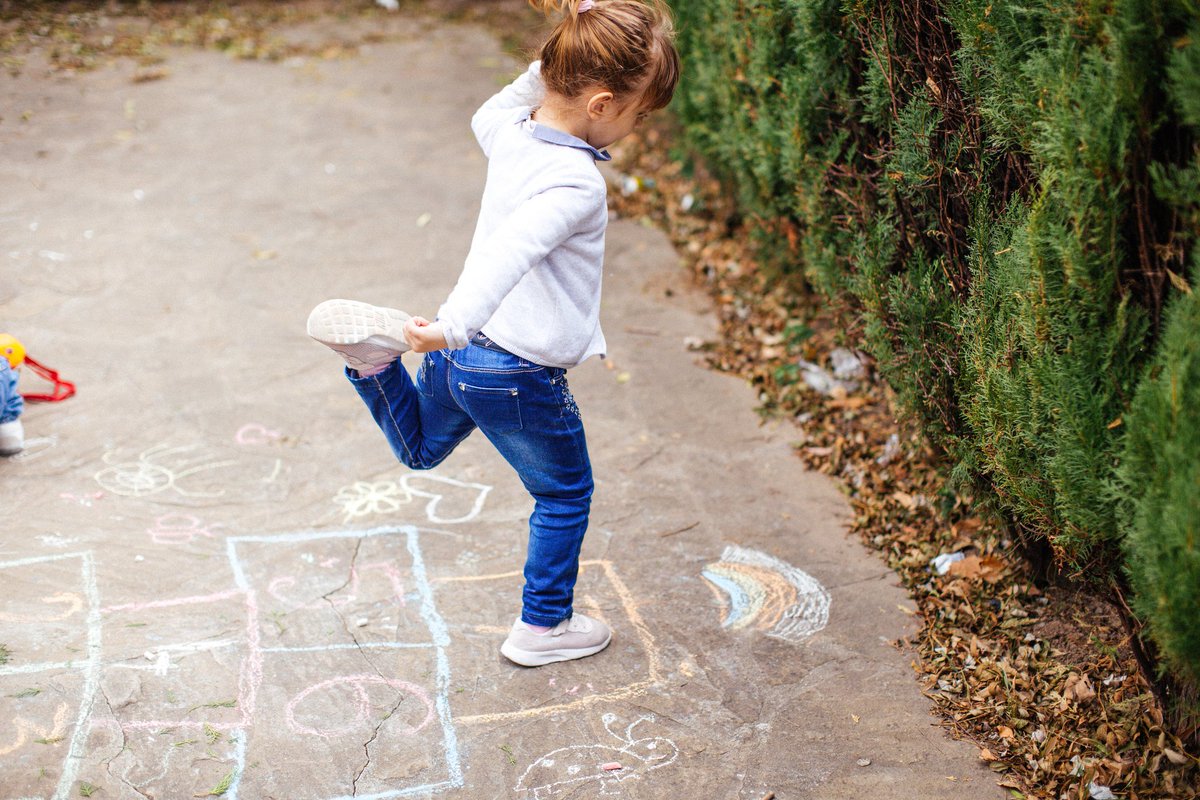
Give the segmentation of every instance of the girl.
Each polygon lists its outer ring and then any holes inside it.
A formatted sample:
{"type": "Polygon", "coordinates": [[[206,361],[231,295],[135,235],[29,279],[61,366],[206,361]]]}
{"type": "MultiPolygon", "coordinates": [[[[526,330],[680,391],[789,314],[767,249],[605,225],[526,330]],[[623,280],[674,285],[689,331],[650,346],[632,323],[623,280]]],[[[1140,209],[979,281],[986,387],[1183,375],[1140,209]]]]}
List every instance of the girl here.
{"type": "Polygon", "coordinates": [[[343,355],[348,375],[401,462],[413,469],[434,468],[477,427],[514,468],[533,499],[522,609],[500,651],[510,660],[527,667],[589,656],[607,647],[612,634],[605,624],[571,609],[580,551],[587,525],[593,481],[580,414],[567,386],[566,370],[606,351],[599,321],[607,189],[595,162],[610,160],[604,148],[624,137],[650,112],[668,105],[680,73],[669,13],[659,0],[529,0],[536,9],[564,15],[527,71],[481,106],[472,119],[472,128],[490,164],[473,243],[459,280],[433,321],[354,301],[332,299],[315,307],[308,320],[308,334],[343,355]],[[397,359],[407,350],[425,354],[414,383],[397,359]]]}

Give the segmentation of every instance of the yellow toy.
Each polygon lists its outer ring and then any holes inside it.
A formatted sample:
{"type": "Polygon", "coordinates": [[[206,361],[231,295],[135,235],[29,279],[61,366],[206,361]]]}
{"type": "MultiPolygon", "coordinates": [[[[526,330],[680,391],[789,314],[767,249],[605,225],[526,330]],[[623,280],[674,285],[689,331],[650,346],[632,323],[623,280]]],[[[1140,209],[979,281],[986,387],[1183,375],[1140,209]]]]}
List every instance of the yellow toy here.
{"type": "Polygon", "coordinates": [[[0,354],[4,355],[9,363],[10,367],[15,370],[23,364],[26,358],[25,350],[21,342],[14,337],[8,334],[0,334],[0,354]]]}
{"type": "Polygon", "coordinates": [[[27,354],[22,343],[10,334],[0,334],[0,355],[3,355],[14,372],[18,367],[25,366],[35,375],[53,383],[53,391],[49,393],[26,393],[21,395],[25,400],[55,402],[64,400],[74,395],[76,390],[74,384],[60,378],[58,372],[45,366],[27,354]]]}

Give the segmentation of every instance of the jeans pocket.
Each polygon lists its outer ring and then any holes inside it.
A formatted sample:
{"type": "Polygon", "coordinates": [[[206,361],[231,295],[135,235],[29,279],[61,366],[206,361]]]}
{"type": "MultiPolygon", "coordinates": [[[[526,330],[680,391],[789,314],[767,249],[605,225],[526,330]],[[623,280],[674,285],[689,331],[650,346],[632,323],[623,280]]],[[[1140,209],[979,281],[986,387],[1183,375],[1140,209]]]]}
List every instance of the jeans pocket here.
{"type": "Polygon", "coordinates": [[[519,393],[517,387],[480,387],[461,382],[457,384],[461,393],[463,408],[482,431],[500,434],[509,434],[519,432],[522,428],[519,393]]]}

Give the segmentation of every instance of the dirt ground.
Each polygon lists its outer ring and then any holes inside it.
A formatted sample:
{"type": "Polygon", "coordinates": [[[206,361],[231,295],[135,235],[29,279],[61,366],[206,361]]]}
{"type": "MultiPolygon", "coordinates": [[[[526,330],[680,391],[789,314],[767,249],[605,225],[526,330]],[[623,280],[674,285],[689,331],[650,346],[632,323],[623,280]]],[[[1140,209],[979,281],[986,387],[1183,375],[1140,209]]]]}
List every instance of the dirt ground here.
{"type": "MultiPolygon", "coordinates": [[[[326,297],[356,297],[431,316],[454,282],[468,248],[487,166],[467,125],[474,108],[520,69],[486,29],[394,14],[354,57],[240,61],[215,52],[172,50],[160,80],[133,81],[139,66],[127,60],[72,75],[52,71],[37,53],[0,82],[0,327],[79,387],[70,401],[28,407],[26,453],[0,462],[0,798],[536,798],[1002,798],[971,743],[950,741],[934,721],[899,640],[911,631],[911,604],[881,561],[845,535],[847,507],[834,485],[792,456],[787,428],[760,425],[748,386],[698,366],[687,342],[714,336],[714,323],[662,233],[619,218],[609,228],[603,323],[611,350],[569,374],[587,426],[597,485],[577,604],[613,625],[614,644],[595,658],[530,670],[508,664],[497,649],[518,608],[529,499],[514,474],[481,436],[470,437],[438,470],[418,474],[398,465],[342,374],[338,358],[304,336],[307,310],[326,297]]],[[[364,23],[328,18],[318,30],[364,23]]],[[[26,373],[25,391],[45,388],[26,373]]]]}

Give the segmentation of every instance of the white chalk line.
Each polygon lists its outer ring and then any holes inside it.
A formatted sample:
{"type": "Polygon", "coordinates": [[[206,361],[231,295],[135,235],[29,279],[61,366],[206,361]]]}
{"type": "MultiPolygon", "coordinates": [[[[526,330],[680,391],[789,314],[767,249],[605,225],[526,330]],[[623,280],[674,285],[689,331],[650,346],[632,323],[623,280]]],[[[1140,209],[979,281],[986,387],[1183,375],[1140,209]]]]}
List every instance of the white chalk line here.
{"type": "Polygon", "coordinates": [[[80,668],[80,662],[44,662],[40,663],[0,667],[0,677],[12,675],[28,674],[51,671],[72,670],[80,668]]]}

